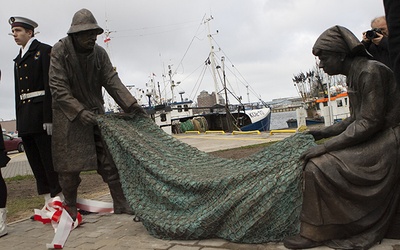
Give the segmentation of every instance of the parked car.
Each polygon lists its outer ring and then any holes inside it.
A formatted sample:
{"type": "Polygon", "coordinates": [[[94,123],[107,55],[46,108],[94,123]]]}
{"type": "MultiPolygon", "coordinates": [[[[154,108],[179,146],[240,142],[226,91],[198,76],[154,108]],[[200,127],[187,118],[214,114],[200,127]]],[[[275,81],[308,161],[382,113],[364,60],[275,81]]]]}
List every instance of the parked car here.
{"type": "Polygon", "coordinates": [[[4,143],[5,149],[6,152],[18,150],[16,151],[20,152],[24,152],[24,147],[22,139],[15,137],[12,136],[7,134],[3,134],[4,143]]]}

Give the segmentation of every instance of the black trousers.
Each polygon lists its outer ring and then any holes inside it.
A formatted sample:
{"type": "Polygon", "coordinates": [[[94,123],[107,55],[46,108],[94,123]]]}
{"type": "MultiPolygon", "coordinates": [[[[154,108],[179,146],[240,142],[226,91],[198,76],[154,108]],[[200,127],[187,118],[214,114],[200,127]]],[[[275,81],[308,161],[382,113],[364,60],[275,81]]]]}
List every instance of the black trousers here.
{"type": "Polygon", "coordinates": [[[50,193],[51,197],[55,196],[61,192],[61,186],[59,185],[58,174],[54,170],[52,158],[51,140],[51,136],[44,132],[44,133],[33,134],[24,136],[21,137],[23,141],[26,155],[36,180],[38,195],[43,194],[50,193]]]}
{"type": "Polygon", "coordinates": [[[388,39],[390,59],[393,66],[393,70],[396,78],[397,84],[400,84],[400,0],[383,0],[384,4],[386,16],[387,23],[389,31],[389,35],[388,39]]]}

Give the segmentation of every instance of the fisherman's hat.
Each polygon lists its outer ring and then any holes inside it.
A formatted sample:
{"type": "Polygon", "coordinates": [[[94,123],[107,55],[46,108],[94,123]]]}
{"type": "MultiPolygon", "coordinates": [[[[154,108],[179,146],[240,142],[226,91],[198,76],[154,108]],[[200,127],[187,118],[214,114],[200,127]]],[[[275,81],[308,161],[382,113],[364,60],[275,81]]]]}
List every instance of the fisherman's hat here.
{"type": "Polygon", "coordinates": [[[97,30],[99,35],[104,31],[98,24],[95,18],[91,12],[89,10],[85,9],[81,9],[74,14],[72,21],[71,26],[67,33],[68,34],[78,33],[79,32],[91,30],[97,30]]]}
{"type": "Polygon", "coordinates": [[[31,30],[33,30],[38,27],[38,24],[32,20],[24,17],[12,16],[14,17],[10,17],[8,21],[12,28],[15,27],[22,27],[31,30]]]}

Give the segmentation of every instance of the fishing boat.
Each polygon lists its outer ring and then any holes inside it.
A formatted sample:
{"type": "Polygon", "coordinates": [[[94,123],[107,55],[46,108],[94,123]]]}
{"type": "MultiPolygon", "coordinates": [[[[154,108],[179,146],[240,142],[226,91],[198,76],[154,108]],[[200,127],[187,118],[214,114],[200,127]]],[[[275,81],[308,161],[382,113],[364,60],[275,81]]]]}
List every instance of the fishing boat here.
{"type": "MultiPolygon", "coordinates": [[[[187,127],[196,130],[196,125],[200,120],[202,130],[219,130],[231,132],[234,131],[266,131],[270,130],[271,113],[271,109],[259,96],[257,102],[244,102],[242,97],[236,94],[232,89],[228,88],[229,81],[225,67],[226,55],[218,56],[214,49],[213,36],[210,32],[209,22],[214,18],[212,17],[203,19],[202,23],[208,27],[208,37],[210,48],[209,54],[205,60],[203,67],[208,69],[201,72],[212,72],[212,78],[214,82],[214,90],[210,96],[211,100],[206,104],[199,101],[198,97],[197,107],[187,107],[188,110],[193,110],[193,114],[186,116],[172,116],[172,120],[175,125],[183,123],[186,128],[182,129],[175,129],[183,133],[187,127]],[[191,127],[189,123],[193,123],[191,127]]],[[[246,83],[247,96],[249,96],[249,86],[246,81],[241,81],[246,83]]],[[[219,48],[218,53],[223,55],[223,50],[219,48]]],[[[185,84],[182,80],[180,83],[185,84]]],[[[252,93],[257,96],[256,92],[252,93]]]]}
{"type": "MultiPolygon", "coordinates": [[[[185,80],[175,81],[176,73],[173,69],[172,65],[168,65],[167,73],[162,73],[162,79],[161,83],[155,80],[157,74],[151,73],[148,82],[144,88],[140,88],[132,85],[127,87],[146,111],[159,126],[167,133],[180,133],[193,130],[203,132],[210,130],[235,131],[266,131],[270,130],[271,110],[269,106],[259,98],[257,102],[243,102],[241,96],[234,94],[234,91],[227,87],[228,78],[225,69],[225,56],[218,57],[214,51],[213,36],[208,34],[210,46],[210,51],[203,66],[208,67],[214,81],[215,89],[213,93],[215,100],[207,105],[203,105],[195,104],[191,98],[184,98],[185,91],[179,91],[180,99],[176,98],[176,89],[181,85],[186,84],[195,88],[195,83],[185,80]]],[[[213,18],[203,19],[202,25],[207,25],[209,30],[209,23],[213,18]]],[[[110,107],[108,109],[115,113],[119,111],[118,107],[110,107]]],[[[249,92],[249,85],[245,87],[249,92]]],[[[199,88],[201,83],[196,87],[199,88]]]]}
{"type": "MultiPolygon", "coordinates": [[[[342,75],[328,76],[319,66],[319,61],[316,60],[316,63],[313,69],[305,73],[301,72],[293,77],[294,85],[302,100],[302,103],[307,115],[305,118],[306,126],[318,124],[323,124],[326,126],[332,125],[333,123],[338,122],[350,116],[349,101],[346,84],[346,77],[342,75]]],[[[289,128],[298,127],[297,119],[289,119],[287,122],[289,128]]]]}
{"type": "MultiPolygon", "coordinates": [[[[317,111],[317,116],[313,118],[306,117],[306,126],[321,124],[330,125],[334,123],[339,122],[346,118],[350,116],[349,101],[348,94],[346,89],[340,89],[342,90],[338,93],[334,92],[334,94],[326,97],[320,97],[314,101],[317,111]]],[[[289,128],[294,128],[298,127],[297,119],[290,119],[286,121],[289,128]]]]}

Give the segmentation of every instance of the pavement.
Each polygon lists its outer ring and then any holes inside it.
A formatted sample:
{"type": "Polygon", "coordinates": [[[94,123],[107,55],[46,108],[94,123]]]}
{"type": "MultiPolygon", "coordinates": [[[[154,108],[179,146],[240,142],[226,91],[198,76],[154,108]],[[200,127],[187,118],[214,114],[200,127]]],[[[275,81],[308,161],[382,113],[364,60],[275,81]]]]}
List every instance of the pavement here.
{"type": "MultiPolygon", "coordinates": [[[[179,240],[166,240],[158,239],[150,235],[141,223],[133,221],[133,216],[127,215],[103,214],[89,214],[83,216],[83,223],[71,232],[68,239],[65,244],[63,249],[85,249],[117,250],[122,249],[145,250],[263,250],[269,250],[286,249],[281,242],[276,242],[260,244],[239,244],[220,239],[190,240],[185,241],[179,240]]],[[[33,250],[46,249],[46,243],[51,243],[54,236],[54,228],[49,224],[44,224],[27,218],[22,220],[8,224],[8,235],[0,238],[0,249],[15,250],[28,249],[33,250]]],[[[257,144],[273,141],[281,140],[291,135],[288,133],[275,133],[272,135],[268,133],[255,134],[236,135],[228,134],[189,134],[173,135],[178,139],[195,147],[203,151],[208,152],[257,144]]],[[[19,175],[27,175],[32,173],[24,153],[11,152],[9,155],[11,160],[7,167],[1,169],[3,177],[7,178],[19,175]]],[[[384,239],[381,243],[374,246],[372,250],[400,249],[400,240],[394,240],[384,239]]],[[[107,194],[97,198],[100,201],[111,202],[111,196],[107,194]]],[[[330,249],[326,247],[318,247],[314,249],[330,249]]]]}

